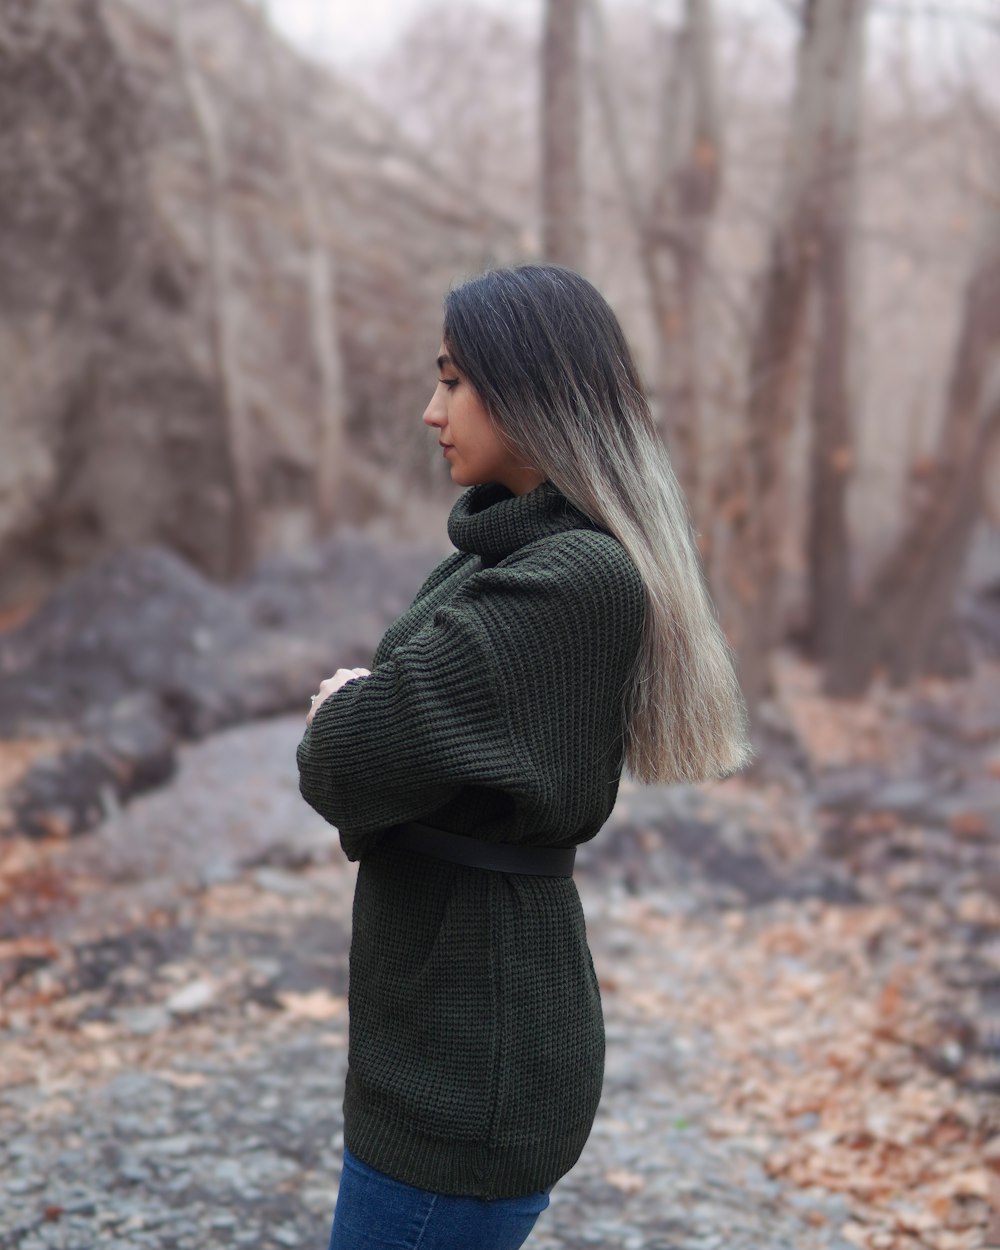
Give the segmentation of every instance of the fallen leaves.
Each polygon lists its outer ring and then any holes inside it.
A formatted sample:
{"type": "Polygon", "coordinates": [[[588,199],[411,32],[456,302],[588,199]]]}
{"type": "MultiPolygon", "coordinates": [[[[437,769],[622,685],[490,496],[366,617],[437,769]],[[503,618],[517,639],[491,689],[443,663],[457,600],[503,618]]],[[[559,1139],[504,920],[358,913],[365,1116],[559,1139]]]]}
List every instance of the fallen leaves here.
{"type": "Polygon", "coordinates": [[[0,964],[9,963],[15,964],[24,962],[43,963],[55,958],[59,952],[58,946],[48,937],[29,934],[8,940],[0,940],[0,964]]]}
{"type": "MultiPolygon", "coordinates": [[[[939,826],[922,825],[896,793],[890,806],[875,767],[882,807],[862,808],[851,818],[849,876],[867,902],[838,906],[819,897],[793,897],[754,908],[720,906],[711,881],[703,883],[709,907],[686,909],[658,894],[629,895],[613,906],[630,954],[622,960],[595,946],[598,982],[617,1021],[639,1029],[669,1019],[686,1078],[699,1079],[715,1110],[687,1126],[692,1134],[734,1137],[784,1187],[822,1188],[841,1195],[850,1217],[837,1232],[861,1250],[976,1250],[1000,1242],[1000,1113],[995,1096],[964,1088],[976,1020],[968,951],[955,933],[1000,934],[1000,887],[992,882],[988,857],[994,827],[969,801],[943,808],[939,826]]],[[[197,1089],[207,1077],[176,1067],[180,1046],[187,1061],[216,1054],[228,1065],[266,1029],[291,1038],[310,1031],[320,1045],[346,1046],[347,999],[325,987],[336,984],[325,961],[301,963],[300,927],[321,911],[348,915],[353,875],[340,861],[328,872],[301,874],[268,864],[232,874],[184,902],[184,916],[151,913],[130,881],[122,879],[123,894],[136,893],[136,925],[184,928],[195,940],[146,966],[135,943],[120,943],[120,958],[137,960],[132,970],[109,968],[90,993],[74,991],[68,943],[31,935],[0,942],[0,971],[14,978],[4,1008],[11,1026],[0,1059],[8,1078],[53,1092],[32,1114],[39,1118],[66,1113],[57,1091],[105,1079],[110,1071],[146,1070],[179,1089],[197,1089]]],[[[781,702],[814,766],[894,763],[916,751],[917,729],[892,713],[895,697],[881,690],[863,704],[824,701],[809,667],[779,656],[781,702]]],[[[814,859],[820,827],[783,786],[736,777],[711,790],[731,850],[761,849],[777,869],[814,859]]],[[[86,876],[87,858],[73,858],[54,840],[0,842],[0,896],[36,934],[57,889],[107,898],[106,882],[86,876]]],[[[1000,935],[975,944],[975,979],[1000,983],[1000,935]]],[[[640,829],[636,845],[651,858],[669,850],[670,830],[650,825],[640,829]]],[[[952,687],[927,684],[920,695],[959,724],[952,687]]],[[[606,1182],[625,1195],[642,1191],[642,1177],[621,1166],[605,1173],[606,1182]]],[[[625,777],[620,790],[625,802],[637,787],[625,777]]],[[[814,1210],[802,1216],[818,1224],[831,1217],[814,1210]]],[[[607,1129],[627,1133],[630,1126],[610,1121],[607,1129]]]]}
{"type": "Polygon", "coordinates": [[[188,1090],[205,1087],[209,1082],[208,1078],[202,1073],[191,1071],[168,1070],[154,1070],[151,1074],[177,1088],[188,1090]]]}
{"type": "Polygon", "coordinates": [[[15,739],[5,738],[0,740],[0,793],[8,792],[23,779],[36,763],[58,751],[63,745],[58,739],[48,738],[21,738],[15,739]]]}
{"type": "Polygon", "coordinates": [[[885,713],[887,704],[892,704],[893,694],[882,689],[870,690],[863,698],[831,700],[821,692],[821,673],[816,666],[802,661],[791,653],[782,651],[774,656],[774,673],[781,706],[814,766],[828,767],[898,761],[903,753],[915,749],[918,739],[917,729],[893,723],[885,713]]]}
{"type": "Polygon", "coordinates": [[[850,907],[783,902],[726,924],[693,915],[664,918],[635,898],[621,911],[641,932],[647,960],[618,985],[622,1001],[639,1026],[659,1009],[676,1021],[679,1034],[710,1030],[717,1052],[703,1077],[719,1108],[701,1128],[760,1145],[768,1174],[801,1187],[819,1186],[844,1195],[852,1214],[841,1236],[864,1250],[978,1250],[997,1201],[1000,1145],[991,1143],[990,1167],[982,1156],[989,1134],[983,1105],[922,1062],[920,1055],[933,1046],[938,1026],[924,991],[933,974],[934,945],[890,904],[850,907]],[[671,979],[684,982],[671,994],[660,988],[668,965],[671,979]],[[872,950],[883,950],[882,967],[872,967],[872,950]]]}
{"type": "Polygon", "coordinates": [[[645,1181],[643,1177],[624,1168],[605,1171],[605,1179],[616,1188],[626,1194],[633,1194],[641,1192],[645,1187],[645,1181]]]}
{"type": "Polygon", "coordinates": [[[315,1021],[329,1020],[347,1011],[347,999],[341,996],[335,996],[322,989],[300,993],[285,991],[275,996],[282,1007],[290,1016],[315,1021]]]}

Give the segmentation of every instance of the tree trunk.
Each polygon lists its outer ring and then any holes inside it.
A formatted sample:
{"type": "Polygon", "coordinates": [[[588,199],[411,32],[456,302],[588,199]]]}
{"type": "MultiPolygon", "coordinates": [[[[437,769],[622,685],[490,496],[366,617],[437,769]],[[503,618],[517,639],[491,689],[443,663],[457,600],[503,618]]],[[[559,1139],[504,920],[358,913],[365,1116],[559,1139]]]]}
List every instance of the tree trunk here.
{"type": "Polygon", "coordinates": [[[850,696],[862,693],[882,665],[895,685],[902,685],[927,670],[936,639],[953,609],[954,594],[981,509],[985,468],[1000,436],[1000,214],[993,203],[987,207],[988,217],[971,264],[936,460],[930,470],[923,473],[922,503],[872,585],[866,600],[857,609],[826,672],[827,693],[850,696]]]}
{"type": "Polygon", "coordinates": [[[638,244],[639,258],[658,344],[656,389],[659,423],[679,479],[696,518],[703,511],[700,498],[700,298],[708,237],[720,195],[721,137],[718,115],[712,0],[685,0],[684,23],[679,33],[664,40],[656,179],[646,203],[629,162],[616,85],[607,53],[608,41],[600,0],[589,0],[588,10],[595,41],[596,86],[610,150],[638,244]]]}
{"type": "Polygon", "coordinates": [[[829,51],[843,61],[843,72],[833,75],[837,93],[821,137],[819,181],[826,191],[817,203],[817,289],[819,320],[812,385],[810,480],[807,545],[809,577],[806,640],[817,658],[826,660],[844,637],[850,612],[850,569],[847,512],[847,487],[853,463],[851,423],[850,310],[852,303],[851,245],[854,223],[856,154],[859,141],[864,50],[864,15],[859,5],[844,26],[845,47],[835,46],[829,51]]]}
{"type": "Polygon", "coordinates": [[[262,52],[269,77],[274,116],[285,155],[292,191],[300,208],[303,236],[303,258],[309,316],[310,338],[319,381],[319,401],[316,412],[315,522],[318,537],[328,532],[335,520],[344,475],[344,432],[346,407],[341,349],[336,321],[334,262],[326,244],[315,184],[290,100],[270,21],[268,0],[257,0],[262,52]]]}
{"type": "Polygon", "coordinates": [[[822,180],[824,137],[834,130],[845,81],[856,75],[861,42],[857,28],[864,21],[866,0],[808,0],[804,9],[784,185],[779,201],[759,317],[751,346],[746,445],[735,454],[746,463],[729,468],[720,506],[732,514],[733,532],[728,541],[726,577],[747,587],[742,597],[749,620],[728,623],[729,634],[741,638],[745,693],[751,708],[771,691],[769,654],[781,636],[781,560],[789,509],[787,470],[790,439],[806,366],[808,315],[821,234],[822,208],[827,189],[822,180]],[[724,497],[735,493],[738,505],[724,497]]]}
{"type": "Polygon", "coordinates": [[[584,245],[582,199],[580,53],[580,0],[547,0],[542,56],[542,161],[541,180],[543,253],[547,260],[579,270],[584,267],[584,245]]]}
{"type": "Polygon", "coordinates": [[[226,205],[229,171],[218,114],[200,75],[188,32],[186,0],[172,0],[171,9],[173,41],[182,79],[204,153],[208,188],[208,295],[213,353],[225,421],[226,448],[230,475],[231,505],[229,517],[229,576],[239,579],[251,570],[257,553],[256,535],[258,511],[255,464],[252,452],[252,435],[238,361],[237,306],[233,287],[231,258],[233,249],[226,205]]]}
{"type": "Polygon", "coordinates": [[[847,272],[847,238],[828,238],[823,241],[819,281],[822,293],[817,352],[814,371],[811,421],[810,490],[808,500],[808,589],[807,618],[804,641],[815,658],[823,661],[833,654],[845,632],[850,613],[850,568],[846,502],[849,474],[853,466],[850,420],[849,361],[849,283],[847,272]]]}
{"type": "Polygon", "coordinates": [[[703,512],[701,496],[701,296],[708,240],[721,189],[721,148],[712,0],[686,0],[684,26],[679,49],[680,89],[686,98],[678,100],[670,82],[663,93],[661,150],[670,156],[651,228],[672,254],[676,277],[676,294],[671,322],[674,331],[673,370],[663,394],[676,469],[696,517],[703,512]]]}

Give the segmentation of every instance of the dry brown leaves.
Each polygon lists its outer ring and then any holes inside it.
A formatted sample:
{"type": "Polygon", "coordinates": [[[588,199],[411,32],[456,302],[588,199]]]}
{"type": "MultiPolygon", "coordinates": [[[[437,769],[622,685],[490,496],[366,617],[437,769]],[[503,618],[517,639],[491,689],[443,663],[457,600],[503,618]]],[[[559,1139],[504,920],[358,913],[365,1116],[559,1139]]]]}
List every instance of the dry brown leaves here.
{"type": "Polygon", "coordinates": [[[821,692],[822,670],[787,651],[776,652],[773,663],[777,698],[788,717],[796,734],[816,767],[831,767],[862,763],[883,765],[896,764],[916,749],[919,736],[915,727],[896,714],[909,697],[877,685],[860,698],[831,700],[821,692]]]}
{"type": "Polygon", "coordinates": [[[720,1107],[705,1126],[714,1134],[739,1137],[757,1148],[769,1173],[801,1186],[820,1186],[845,1196],[853,1215],[841,1235],[866,1250],[981,1250],[1000,1205],[1000,1138],[989,1147],[982,1102],[926,1066],[919,1055],[935,1042],[935,1021],[929,1017],[923,988],[932,956],[917,934],[901,946],[907,957],[874,975],[870,947],[889,929],[899,938],[900,916],[891,906],[836,908],[814,900],[772,908],[767,916],[734,911],[711,924],[701,917],[662,916],[641,899],[629,900],[627,922],[641,930],[647,965],[636,964],[627,982],[606,977],[603,988],[620,991],[637,1022],[671,1017],[681,1035],[709,1028],[720,1060],[707,1070],[704,1081],[720,1107]],[[657,990],[654,969],[669,966],[676,991],[657,990]]]}

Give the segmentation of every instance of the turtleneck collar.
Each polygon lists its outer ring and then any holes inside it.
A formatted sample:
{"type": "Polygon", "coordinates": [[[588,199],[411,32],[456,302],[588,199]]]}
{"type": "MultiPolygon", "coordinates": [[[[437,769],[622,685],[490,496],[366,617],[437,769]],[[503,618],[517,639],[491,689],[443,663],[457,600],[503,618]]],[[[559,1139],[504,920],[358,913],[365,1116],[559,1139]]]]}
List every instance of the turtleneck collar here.
{"type": "Polygon", "coordinates": [[[547,478],[540,485],[521,495],[516,495],[504,484],[493,482],[473,485],[460,496],[451,509],[447,525],[450,541],[461,551],[479,554],[485,564],[492,564],[538,538],[578,528],[601,528],[573,503],[547,478]]]}

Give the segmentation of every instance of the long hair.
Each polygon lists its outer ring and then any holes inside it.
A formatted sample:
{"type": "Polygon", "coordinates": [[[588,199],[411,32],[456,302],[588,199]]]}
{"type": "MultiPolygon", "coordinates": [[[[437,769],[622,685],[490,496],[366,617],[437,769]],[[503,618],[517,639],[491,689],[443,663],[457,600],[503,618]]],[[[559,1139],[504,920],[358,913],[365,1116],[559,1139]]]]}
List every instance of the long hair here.
{"type": "Polygon", "coordinates": [[[557,265],[528,264],[491,270],[451,290],[445,299],[444,343],[455,365],[479,394],[501,441],[512,453],[541,472],[576,506],[619,540],[640,572],[647,596],[643,637],[625,694],[625,769],[640,782],[694,782],[727,776],[751,760],[746,711],[731,652],[708,593],[686,503],[653,420],[629,346],[613,310],[594,286],[574,271],[557,265]]]}

